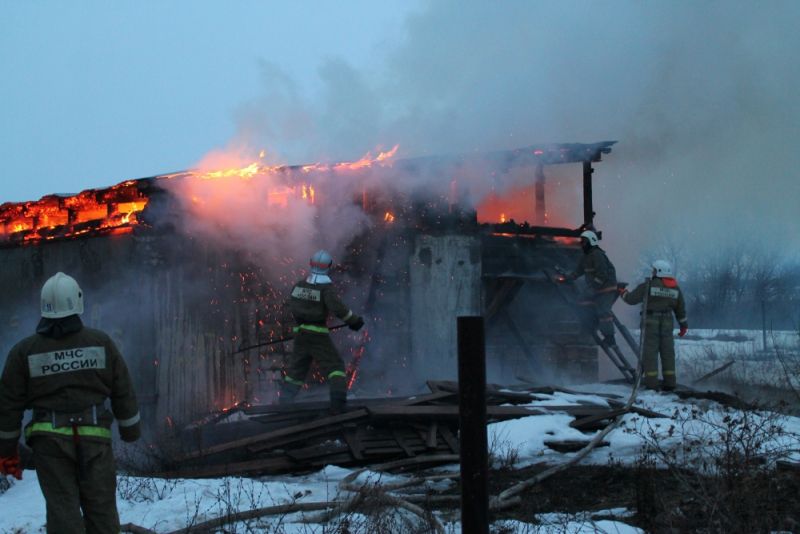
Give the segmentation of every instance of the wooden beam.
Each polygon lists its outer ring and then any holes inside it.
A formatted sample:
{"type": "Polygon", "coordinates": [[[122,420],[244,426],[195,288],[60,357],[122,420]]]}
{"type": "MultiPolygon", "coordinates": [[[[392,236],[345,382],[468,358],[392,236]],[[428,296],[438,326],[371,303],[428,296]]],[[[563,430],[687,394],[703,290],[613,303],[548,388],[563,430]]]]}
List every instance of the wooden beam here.
{"type": "Polygon", "coordinates": [[[369,413],[364,409],[360,409],[354,411],[298,425],[295,425],[270,432],[263,433],[187,453],[180,459],[184,460],[197,458],[232,450],[267,441],[271,439],[284,437],[308,430],[313,430],[333,426],[337,426],[344,422],[353,421],[366,417],[369,413]]]}
{"type": "Polygon", "coordinates": [[[362,451],[362,444],[359,438],[358,433],[358,428],[353,429],[345,429],[343,432],[343,436],[353,456],[357,460],[363,460],[364,458],[362,451]]]}

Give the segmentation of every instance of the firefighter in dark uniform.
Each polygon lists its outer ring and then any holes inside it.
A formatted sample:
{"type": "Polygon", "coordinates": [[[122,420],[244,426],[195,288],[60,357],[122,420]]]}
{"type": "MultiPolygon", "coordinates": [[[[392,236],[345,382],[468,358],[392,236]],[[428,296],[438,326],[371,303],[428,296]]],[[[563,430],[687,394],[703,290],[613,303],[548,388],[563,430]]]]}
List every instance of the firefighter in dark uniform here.
{"type": "Polygon", "coordinates": [[[284,377],[279,400],[281,404],[291,403],[304,384],[312,359],[315,359],[323,375],[329,384],[330,398],[330,412],[341,413],[346,403],[346,376],[344,363],[332,342],[327,325],[329,312],[346,323],[350,329],[357,331],[364,325],[364,320],[353,312],[339,299],[328,275],[333,262],[330,253],[321,249],[313,255],[310,261],[311,274],[305,279],[298,282],[292,289],[289,306],[295,320],[293,353],[284,377]]]}
{"type": "Polygon", "coordinates": [[[83,311],[83,295],[75,279],[59,272],[44,284],[41,294],[41,318],[35,334],[20,341],[10,350],[0,382],[0,472],[22,478],[18,448],[24,410],[33,409],[33,418],[24,431],[27,444],[32,448],[38,481],[46,501],[47,532],[60,534],[83,533],[119,533],[120,527],[116,504],[116,472],[111,443],[111,425],[116,417],[121,439],[134,442],[140,435],[139,413],[136,398],[125,362],[114,343],[104,332],[84,327],[79,316],[83,311]],[[110,398],[110,412],[105,406],[110,398]]]}
{"type": "Polygon", "coordinates": [[[597,328],[603,336],[603,343],[609,347],[616,345],[614,331],[612,307],[618,295],[616,273],[615,269],[605,252],[599,247],[597,234],[589,229],[581,233],[581,244],[584,254],[573,272],[566,275],[566,280],[574,280],[584,275],[590,292],[581,300],[580,304],[585,307],[593,328],[597,328]]]}
{"type": "Polygon", "coordinates": [[[657,389],[659,384],[658,359],[660,353],[663,380],[662,389],[670,392],[676,387],[675,354],[673,334],[673,314],[677,320],[680,328],[678,336],[682,337],[688,332],[688,325],[684,296],[675,278],[671,265],[662,259],[652,263],[652,278],[644,282],[631,291],[623,291],[621,296],[625,302],[632,305],[642,303],[647,293],[647,309],[642,311],[645,315],[645,335],[643,351],[643,381],[646,388],[657,389]]]}

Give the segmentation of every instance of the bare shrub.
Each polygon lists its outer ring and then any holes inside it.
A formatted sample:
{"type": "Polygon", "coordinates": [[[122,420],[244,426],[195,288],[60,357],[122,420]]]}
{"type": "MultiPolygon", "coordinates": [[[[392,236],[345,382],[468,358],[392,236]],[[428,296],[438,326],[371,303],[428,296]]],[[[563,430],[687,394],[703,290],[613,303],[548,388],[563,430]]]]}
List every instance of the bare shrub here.
{"type": "Polygon", "coordinates": [[[489,445],[488,458],[488,465],[502,471],[513,471],[519,460],[520,454],[519,448],[515,444],[509,440],[505,439],[505,435],[501,435],[496,433],[492,433],[489,445]]]}
{"type": "Polygon", "coordinates": [[[787,501],[787,493],[798,481],[778,474],[775,463],[798,449],[798,436],[785,432],[785,417],[775,412],[725,410],[721,412],[704,412],[698,408],[677,409],[669,426],[647,422],[644,427],[627,430],[638,434],[644,443],[642,454],[637,464],[640,480],[637,486],[637,506],[641,525],[648,529],[675,528],[679,530],[701,527],[716,532],[759,532],[779,529],[800,517],[800,513],[794,495],[787,501]],[[670,507],[661,500],[652,475],[656,467],[666,469],[686,499],[676,508],[670,507]]]}
{"type": "Polygon", "coordinates": [[[141,477],[126,475],[119,475],[117,478],[117,495],[119,499],[136,503],[161,501],[167,498],[177,486],[180,481],[173,479],[167,479],[152,477],[141,477]]]}

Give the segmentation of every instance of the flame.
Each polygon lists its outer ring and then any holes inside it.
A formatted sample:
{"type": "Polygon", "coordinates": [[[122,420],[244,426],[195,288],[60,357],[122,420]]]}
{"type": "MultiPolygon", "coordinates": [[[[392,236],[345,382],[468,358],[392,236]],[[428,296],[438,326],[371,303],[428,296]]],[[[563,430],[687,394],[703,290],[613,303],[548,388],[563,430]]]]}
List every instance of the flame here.
{"type": "Polygon", "coordinates": [[[307,200],[312,204],[316,203],[315,202],[315,191],[313,186],[302,184],[302,199],[307,200]]]}
{"type": "Polygon", "coordinates": [[[373,158],[370,152],[368,152],[360,159],[354,162],[346,162],[338,163],[333,166],[333,170],[356,170],[370,167],[376,164],[382,165],[389,164],[391,159],[396,153],[400,145],[395,145],[391,150],[384,152],[379,152],[377,156],[373,158]]]}
{"type": "Polygon", "coordinates": [[[87,190],[73,196],[61,196],[51,195],[35,201],[14,204],[10,203],[0,206],[0,242],[30,242],[83,235],[95,232],[118,234],[130,232],[139,221],[139,216],[148,204],[148,198],[141,193],[135,180],[130,180],[102,190],[87,190]]]}
{"type": "Polygon", "coordinates": [[[501,223],[505,223],[507,219],[505,213],[501,213],[500,216],[500,221],[501,223]]]}
{"type": "MultiPolygon", "coordinates": [[[[99,233],[118,235],[131,232],[133,228],[141,223],[141,215],[150,200],[139,188],[139,180],[129,180],[106,189],[87,190],[75,195],[67,196],[49,195],[37,201],[4,204],[0,206],[0,244],[6,242],[23,243],[99,233]]],[[[207,159],[217,165],[207,165],[190,171],[159,176],[158,179],[183,178],[191,177],[206,180],[222,180],[227,179],[250,180],[263,175],[274,175],[298,170],[305,173],[332,171],[350,171],[379,166],[390,166],[399,146],[395,145],[391,150],[378,152],[374,158],[369,151],[360,160],[330,164],[317,163],[300,167],[263,163],[267,151],[259,150],[258,161],[242,164],[236,164],[244,160],[234,154],[212,153],[207,159]]],[[[317,190],[311,183],[270,186],[266,205],[287,207],[290,198],[299,198],[313,205],[318,201],[317,190]]],[[[188,198],[192,203],[200,205],[210,201],[192,193],[188,198]]],[[[389,223],[394,218],[392,214],[386,219],[389,223]]],[[[363,198],[366,204],[366,191],[363,198]]]]}
{"type": "Polygon", "coordinates": [[[394,222],[395,218],[395,217],[391,212],[387,211],[384,216],[384,221],[391,223],[394,222]]]}
{"type": "MultiPolygon", "coordinates": [[[[390,166],[393,158],[399,149],[399,145],[395,145],[391,150],[380,152],[374,157],[368,152],[358,160],[350,162],[341,162],[332,164],[316,163],[295,167],[284,165],[266,165],[257,161],[242,166],[211,170],[195,169],[185,173],[180,173],[163,176],[169,178],[180,176],[193,176],[205,179],[236,178],[249,179],[255,176],[285,172],[294,169],[298,169],[304,173],[327,171],[338,171],[357,170],[371,167],[376,165],[381,166],[390,166]]],[[[214,153],[212,160],[232,160],[236,158],[235,154],[214,153]]],[[[266,152],[262,149],[259,153],[259,159],[263,159],[266,152]]]]}

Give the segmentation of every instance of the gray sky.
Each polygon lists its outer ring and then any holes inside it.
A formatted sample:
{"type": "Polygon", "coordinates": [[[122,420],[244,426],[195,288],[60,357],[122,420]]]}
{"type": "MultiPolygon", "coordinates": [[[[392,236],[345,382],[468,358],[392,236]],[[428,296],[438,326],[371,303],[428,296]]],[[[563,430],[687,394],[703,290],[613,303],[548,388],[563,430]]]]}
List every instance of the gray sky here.
{"type": "Polygon", "coordinates": [[[616,138],[620,142],[595,174],[598,226],[607,231],[606,247],[631,271],[640,250],[667,236],[700,249],[717,240],[764,235],[777,244],[800,250],[800,187],[795,154],[800,136],[800,1],[571,2],[418,0],[411,2],[53,2],[0,2],[0,104],[2,201],[18,201],[187,168],[212,150],[237,145],[267,149],[283,162],[355,159],[368,150],[400,143],[400,156],[511,148],[547,141],[590,142],[616,138]]]}

